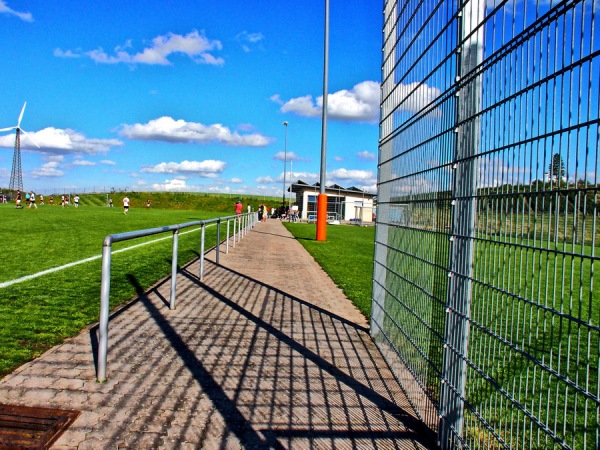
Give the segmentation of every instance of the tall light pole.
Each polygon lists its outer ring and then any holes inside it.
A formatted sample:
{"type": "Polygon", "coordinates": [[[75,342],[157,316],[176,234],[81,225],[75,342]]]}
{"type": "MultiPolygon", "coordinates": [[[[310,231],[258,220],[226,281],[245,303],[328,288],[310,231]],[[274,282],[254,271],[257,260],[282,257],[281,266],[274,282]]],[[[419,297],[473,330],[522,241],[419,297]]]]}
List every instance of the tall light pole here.
{"type": "Polygon", "coordinates": [[[325,0],[325,25],[324,48],[324,64],[323,87],[322,124],[321,157],[320,182],[320,192],[318,196],[317,207],[317,220],[316,241],[326,241],[327,213],[327,197],[325,188],[326,180],[326,149],[327,127],[327,110],[328,88],[328,70],[329,48],[329,0],[325,0]]]}
{"type": "Polygon", "coordinates": [[[288,199],[288,208],[291,209],[291,202],[293,194],[293,158],[291,158],[290,163],[290,196],[288,199]]]}
{"type": "Polygon", "coordinates": [[[283,124],[285,127],[284,149],[284,158],[283,179],[283,184],[282,205],[282,212],[285,211],[285,191],[286,181],[287,159],[287,132],[288,122],[284,120],[283,124]]]}

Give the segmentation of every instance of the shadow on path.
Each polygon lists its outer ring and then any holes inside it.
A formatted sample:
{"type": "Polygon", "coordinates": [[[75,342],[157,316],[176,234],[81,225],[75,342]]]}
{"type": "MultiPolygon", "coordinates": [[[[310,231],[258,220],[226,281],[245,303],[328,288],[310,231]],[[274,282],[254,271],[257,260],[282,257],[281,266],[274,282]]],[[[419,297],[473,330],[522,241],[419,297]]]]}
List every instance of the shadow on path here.
{"type": "Polygon", "coordinates": [[[215,409],[205,416],[206,423],[198,445],[212,448],[207,439],[218,434],[219,447],[223,449],[233,436],[245,448],[288,448],[299,446],[351,447],[434,448],[435,435],[410,413],[410,408],[396,382],[382,361],[365,328],[270,286],[206,260],[206,282],[202,282],[185,266],[178,277],[178,309],[174,312],[162,307],[168,282],[145,292],[132,274],[127,276],[138,292],[138,301],[146,308],[170,349],[164,355],[174,360],[168,353],[173,352],[215,409]]]}

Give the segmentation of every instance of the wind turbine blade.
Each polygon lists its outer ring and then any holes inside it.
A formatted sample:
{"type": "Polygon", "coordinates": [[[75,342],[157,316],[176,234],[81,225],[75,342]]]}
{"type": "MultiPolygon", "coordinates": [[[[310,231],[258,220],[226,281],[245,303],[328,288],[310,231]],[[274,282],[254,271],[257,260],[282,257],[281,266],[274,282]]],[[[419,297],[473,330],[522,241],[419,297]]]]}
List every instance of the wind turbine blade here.
{"type": "Polygon", "coordinates": [[[33,137],[29,135],[26,131],[21,129],[21,133],[22,131],[27,137],[28,138],[39,148],[41,148],[33,138],[33,137]]]}
{"type": "Polygon", "coordinates": [[[24,112],[26,105],[27,102],[25,101],[18,119],[17,128],[20,128],[21,121],[24,114],[24,112]]]}
{"type": "Polygon", "coordinates": [[[13,130],[17,128],[18,127],[14,127],[14,126],[12,127],[4,128],[0,129],[0,132],[3,132],[13,130]]]}

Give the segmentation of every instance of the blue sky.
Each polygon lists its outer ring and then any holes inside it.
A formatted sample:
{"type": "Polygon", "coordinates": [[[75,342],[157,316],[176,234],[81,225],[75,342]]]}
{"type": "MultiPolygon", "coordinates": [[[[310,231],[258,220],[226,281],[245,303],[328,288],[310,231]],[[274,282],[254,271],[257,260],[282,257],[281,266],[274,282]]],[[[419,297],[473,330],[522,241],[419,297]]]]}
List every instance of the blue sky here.
{"type": "MultiPolygon", "coordinates": [[[[21,126],[42,147],[38,150],[25,135],[21,141],[24,188],[40,192],[85,191],[115,188],[142,191],[169,190],[282,195],[286,122],[287,120],[287,177],[312,183],[319,180],[321,141],[324,11],[323,0],[246,2],[238,0],[161,2],[154,0],[88,2],[79,0],[35,1],[0,0],[0,46],[2,97],[0,104],[0,128],[15,126],[25,100],[27,104],[21,126]]],[[[327,150],[327,183],[359,187],[375,193],[378,137],[382,12],[380,3],[362,0],[330,0],[329,116],[327,150]]],[[[13,155],[14,131],[0,133],[0,188],[8,187],[13,155]]]]}

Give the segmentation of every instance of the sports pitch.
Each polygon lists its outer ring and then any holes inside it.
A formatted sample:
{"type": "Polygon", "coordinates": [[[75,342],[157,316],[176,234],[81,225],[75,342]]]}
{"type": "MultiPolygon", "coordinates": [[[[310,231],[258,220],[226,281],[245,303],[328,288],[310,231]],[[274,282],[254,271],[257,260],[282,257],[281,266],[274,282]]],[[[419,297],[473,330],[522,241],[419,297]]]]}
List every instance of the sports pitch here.
{"type": "MultiPolygon", "coordinates": [[[[5,375],[24,362],[33,358],[97,320],[99,310],[102,246],[104,237],[110,234],[212,218],[224,214],[195,211],[185,211],[132,208],[127,216],[123,214],[123,208],[92,207],[68,208],[45,205],[37,209],[15,209],[14,204],[0,205],[1,228],[0,232],[3,254],[0,269],[0,338],[0,376],[5,375]],[[28,278],[42,271],[51,272],[42,276],[28,278]],[[82,260],[87,262],[63,267],[82,260]]],[[[160,235],[114,244],[111,275],[111,307],[124,303],[135,294],[135,290],[126,276],[133,276],[145,289],[171,272],[171,245],[170,232],[160,235]],[[133,246],[137,247],[128,251],[119,251],[133,246]],[[145,241],[148,245],[138,246],[145,241]]],[[[198,256],[200,237],[199,230],[179,234],[179,265],[198,256]]],[[[216,227],[206,227],[206,248],[216,243],[216,227]]],[[[221,236],[225,239],[225,226],[221,236]]]]}

